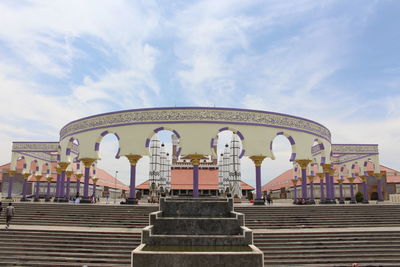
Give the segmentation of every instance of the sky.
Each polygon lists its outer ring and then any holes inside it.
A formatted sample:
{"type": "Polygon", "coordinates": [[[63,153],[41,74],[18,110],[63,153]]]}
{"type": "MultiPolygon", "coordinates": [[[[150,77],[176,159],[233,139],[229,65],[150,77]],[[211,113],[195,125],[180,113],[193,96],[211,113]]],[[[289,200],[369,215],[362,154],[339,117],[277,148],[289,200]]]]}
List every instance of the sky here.
{"type": "MultiPolygon", "coordinates": [[[[302,0],[285,1],[249,0],[174,1],[70,0],[25,1],[1,0],[0,8],[0,165],[10,161],[12,141],[58,141],[61,127],[75,119],[100,113],[134,108],[184,106],[250,108],[290,114],[317,121],[330,129],[333,143],[368,143],[379,144],[381,164],[400,170],[400,15],[400,1],[380,0],[326,1],[302,0]]],[[[114,137],[106,136],[101,145],[101,160],[98,165],[113,174],[118,170],[118,178],[128,183],[129,162],[124,158],[117,160],[113,158],[118,148],[114,137]]],[[[263,183],[289,169],[290,146],[284,138],[278,137],[273,144],[277,160],[265,159],[262,168],[263,183]]],[[[243,180],[254,185],[254,169],[249,159],[243,159],[242,165],[243,180]]],[[[143,158],[138,165],[138,182],[145,181],[148,170],[148,159],[143,158]]]]}

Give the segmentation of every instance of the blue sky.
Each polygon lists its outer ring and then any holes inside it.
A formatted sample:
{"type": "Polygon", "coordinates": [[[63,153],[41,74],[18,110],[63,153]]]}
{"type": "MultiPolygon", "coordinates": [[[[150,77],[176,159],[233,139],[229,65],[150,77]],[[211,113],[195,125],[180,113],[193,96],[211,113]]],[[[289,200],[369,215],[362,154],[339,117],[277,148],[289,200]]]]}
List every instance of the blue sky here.
{"type": "MultiPolygon", "coordinates": [[[[0,115],[0,163],[9,162],[11,142],[17,140],[58,140],[58,130],[68,122],[83,116],[123,109],[168,106],[213,106],[261,109],[301,116],[320,122],[330,129],[335,143],[380,143],[381,163],[399,169],[400,127],[400,30],[400,2],[395,0],[313,1],[302,0],[290,1],[237,1],[233,0],[203,1],[4,1],[0,3],[0,85],[1,96],[0,115]]],[[[265,161],[263,182],[290,167],[286,157],[290,152],[285,140],[277,140],[276,149],[283,156],[274,161],[265,161]]],[[[119,167],[125,181],[125,160],[116,161],[104,155],[100,166],[110,171],[119,167]]],[[[253,176],[250,163],[244,162],[243,167],[247,177],[253,176]]],[[[106,139],[103,148],[114,150],[112,139],[106,139]]],[[[146,173],[144,159],[141,175],[146,173]]]]}

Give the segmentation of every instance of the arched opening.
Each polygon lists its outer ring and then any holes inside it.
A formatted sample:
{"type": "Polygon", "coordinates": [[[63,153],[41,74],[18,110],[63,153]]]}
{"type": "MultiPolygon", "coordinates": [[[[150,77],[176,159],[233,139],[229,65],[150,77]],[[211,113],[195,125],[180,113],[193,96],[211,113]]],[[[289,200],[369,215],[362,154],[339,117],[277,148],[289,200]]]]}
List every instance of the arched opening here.
{"type": "Polygon", "coordinates": [[[261,168],[264,175],[263,179],[265,179],[262,184],[267,183],[262,187],[263,194],[271,194],[272,198],[277,198],[284,199],[293,198],[294,192],[291,186],[293,177],[284,175],[286,171],[293,169],[293,161],[297,158],[293,147],[295,143],[294,139],[290,136],[288,136],[283,133],[278,133],[274,139],[270,143],[270,148],[273,155],[275,159],[273,160],[269,158],[263,161],[261,168]]]}
{"type": "Polygon", "coordinates": [[[127,193],[130,176],[130,165],[128,160],[124,157],[120,158],[119,153],[120,149],[119,144],[119,138],[117,134],[106,131],[101,134],[101,138],[96,142],[95,149],[98,153],[99,160],[96,161],[90,172],[91,178],[89,183],[92,184],[89,188],[89,196],[93,196],[93,188],[94,190],[93,182],[93,178],[98,178],[96,189],[96,196],[99,197],[106,198],[106,201],[110,201],[114,203],[118,203],[125,200],[127,193]]]}
{"type": "Polygon", "coordinates": [[[246,188],[243,188],[244,186],[242,174],[242,162],[241,160],[244,154],[243,145],[244,136],[240,132],[233,129],[225,128],[221,128],[215,139],[212,140],[211,145],[216,152],[217,157],[210,155],[209,161],[218,163],[218,193],[232,196],[236,199],[240,199],[247,194],[246,188]]]}
{"type": "Polygon", "coordinates": [[[149,149],[148,174],[147,172],[148,182],[147,186],[144,184],[139,185],[137,189],[140,191],[139,196],[144,195],[149,195],[149,201],[153,203],[158,202],[160,196],[173,195],[179,195],[179,188],[172,188],[173,184],[172,179],[171,169],[172,164],[179,165],[180,157],[180,147],[179,143],[180,134],[173,130],[162,127],[155,130],[151,137],[146,140],[146,145],[149,149]]]}

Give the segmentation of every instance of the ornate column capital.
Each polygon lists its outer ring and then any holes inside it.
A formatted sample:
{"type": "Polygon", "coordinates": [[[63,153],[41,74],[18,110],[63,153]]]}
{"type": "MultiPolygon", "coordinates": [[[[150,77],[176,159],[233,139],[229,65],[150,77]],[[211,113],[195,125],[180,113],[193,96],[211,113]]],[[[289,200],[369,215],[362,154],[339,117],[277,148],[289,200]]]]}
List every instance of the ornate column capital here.
{"type": "Polygon", "coordinates": [[[95,158],[81,158],[80,161],[82,161],[85,167],[86,168],[90,168],[93,163],[98,159],[95,158]]]}
{"type": "Polygon", "coordinates": [[[42,177],[42,175],[35,175],[35,178],[38,182],[42,177]]]}
{"type": "Polygon", "coordinates": [[[80,180],[83,175],[84,174],[75,174],[76,179],[79,180],[80,180]]]}
{"type": "Polygon", "coordinates": [[[302,170],[307,168],[308,164],[312,161],[311,160],[301,159],[300,160],[296,160],[296,164],[297,162],[300,166],[300,167],[302,170]]]}
{"type": "Polygon", "coordinates": [[[330,164],[322,164],[323,171],[325,172],[329,172],[331,169],[332,165],[330,164]]]}
{"type": "Polygon", "coordinates": [[[266,157],[267,156],[250,156],[249,158],[253,161],[256,167],[260,167],[261,166],[263,161],[266,157]]]}
{"type": "Polygon", "coordinates": [[[99,179],[100,178],[92,178],[93,183],[96,184],[99,179]]]}
{"type": "Polygon", "coordinates": [[[343,184],[344,181],[341,179],[339,179],[337,180],[339,184],[343,184]]]}
{"type": "Polygon", "coordinates": [[[366,182],[367,178],[367,176],[365,175],[361,175],[360,178],[363,182],[366,182]]]}
{"type": "Polygon", "coordinates": [[[316,174],[320,180],[323,180],[324,178],[324,173],[318,173],[316,174]]]}
{"type": "Polygon", "coordinates": [[[200,160],[205,156],[201,154],[190,154],[188,155],[187,155],[190,159],[193,166],[198,166],[200,164],[200,160]]]}
{"type": "Polygon", "coordinates": [[[32,175],[29,173],[24,173],[23,176],[26,181],[29,177],[30,176],[32,175]]]}
{"type": "Polygon", "coordinates": [[[347,178],[349,182],[353,184],[355,179],[355,177],[349,177],[347,178]]]}
{"type": "Polygon", "coordinates": [[[140,155],[133,155],[129,154],[131,155],[125,155],[125,156],[129,161],[132,166],[136,166],[137,162],[143,157],[140,155]]]}
{"type": "Polygon", "coordinates": [[[308,176],[307,177],[310,183],[312,183],[314,180],[314,176],[310,176],[312,175],[308,176]]]}
{"type": "Polygon", "coordinates": [[[73,171],[66,171],[66,175],[68,179],[69,178],[73,175],[73,171]]]}
{"type": "Polygon", "coordinates": [[[330,169],[329,171],[329,175],[332,176],[336,175],[335,174],[335,169],[330,169]]]}
{"type": "Polygon", "coordinates": [[[66,169],[70,163],[68,162],[60,162],[58,163],[59,167],[63,170],[62,171],[66,170],[66,169]]]}
{"type": "Polygon", "coordinates": [[[50,182],[54,179],[50,176],[46,178],[47,182],[50,182]]]}
{"type": "Polygon", "coordinates": [[[61,169],[63,168],[57,167],[56,166],[56,170],[57,174],[61,174],[63,170],[61,169]]]}
{"type": "Polygon", "coordinates": [[[378,180],[380,180],[382,178],[382,174],[380,173],[374,173],[375,178],[378,180]]]}
{"type": "Polygon", "coordinates": [[[8,170],[7,172],[9,177],[14,177],[16,173],[16,171],[14,170],[8,170]]]}
{"type": "Polygon", "coordinates": [[[296,186],[298,182],[298,179],[292,179],[292,182],[294,186],[296,186]]]}

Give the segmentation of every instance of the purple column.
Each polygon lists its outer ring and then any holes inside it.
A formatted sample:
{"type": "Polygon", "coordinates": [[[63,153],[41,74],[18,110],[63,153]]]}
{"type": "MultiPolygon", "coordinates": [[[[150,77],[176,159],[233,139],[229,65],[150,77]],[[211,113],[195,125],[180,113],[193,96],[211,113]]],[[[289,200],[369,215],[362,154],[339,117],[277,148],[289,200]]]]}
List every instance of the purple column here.
{"type": "Polygon", "coordinates": [[[29,179],[24,179],[23,187],[22,194],[22,199],[26,199],[26,194],[27,180],[29,179]]]}
{"type": "Polygon", "coordinates": [[[35,200],[39,200],[39,196],[40,184],[40,179],[37,179],[36,185],[35,200]]]}
{"type": "Polygon", "coordinates": [[[294,188],[294,201],[298,200],[297,199],[297,186],[295,183],[294,188]]]}
{"type": "Polygon", "coordinates": [[[340,198],[340,202],[343,203],[344,202],[343,191],[343,184],[341,183],[339,184],[340,198]]]}
{"type": "Polygon", "coordinates": [[[76,191],[78,195],[80,192],[80,178],[77,178],[76,185],[76,191]]]}
{"type": "Polygon", "coordinates": [[[377,187],[378,193],[378,201],[383,201],[382,186],[382,178],[377,178],[378,188],[377,187]]]}
{"type": "Polygon", "coordinates": [[[367,185],[366,181],[364,181],[362,182],[363,192],[363,203],[368,203],[367,187],[367,185]]]}
{"type": "Polygon", "coordinates": [[[96,188],[97,186],[95,181],[93,184],[93,198],[97,197],[96,196],[96,188]]]}
{"type": "Polygon", "coordinates": [[[262,199],[261,184],[261,166],[257,166],[255,167],[256,173],[256,199],[262,199]]]}
{"type": "Polygon", "coordinates": [[[307,170],[306,168],[302,168],[301,170],[302,176],[302,183],[301,187],[302,191],[302,198],[306,200],[307,200],[308,196],[307,195],[307,170]]]}
{"type": "Polygon", "coordinates": [[[130,178],[130,187],[129,198],[133,199],[136,198],[135,186],[136,174],[136,165],[132,165],[131,163],[130,178]]]}
{"type": "Polygon", "coordinates": [[[89,180],[90,168],[90,164],[89,167],[86,167],[85,165],[84,180],[84,192],[83,192],[84,194],[83,198],[85,199],[89,199],[89,180]]]}
{"type": "Polygon", "coordinates": [[[60,198],[60,185],[61,181],[60,183],[61,178],[59,177],[61,177],[60,173],[57,172],[56,185],[56,198],[60,198]]]}
{"type": "Polygon", "coordinates": [[[350,187],[351,202],[349,202],[353,204],[356,203],[355,199],[354,190],[354,186],[353,182],[351,182],[350,187]]]}
{"type": "Polygon", "coordinates": [[[12,195],[13,183],[13,178],[9,176],[8,179],[8,194],[7,199],[12,199],[12,195]]]}
{"type": "Polygon", "coordinates": [[[66,194],[65,196],[65,171],[64,169],[61,173],[61,177],[60,180],[61,178],[60,189],[61,187],[60,192],[60,196],[61,198],[65,198],[66,194]]]}
{"type": "Polygon", "coordinates": [[[329,172],[325,172],[326,189],[326,195],[327,201],[330,201],[331,200],[330,191],[330,181],[329,172]]]}
{"type": "Polygon", "coordinates": [[[320,202],[325,200],[324,184],[323,178],[320,177],[320,202]]]}
{"type": "Polygon", "coordinates": [[[330,175],[330,188],[331,186],[330,190],[331,198],[334,202],[335,200],[335,186],[334,179],[333,175],[330,175]]]}
{"type": "Polygon", "coordinates": [[[51,181],[48,181],[47,184],[47,186],[46,199],[50,199],[50,189],[51,181]]]}
{"type": "Polygon", "coordinates": [[[70,176],[67,177],[66,188],[66,194],[65,196],[68,200],[70,196],[70,176]]]}
{"type": "Polygon", "coordinates": [[[199,197],[199,187],[198,182],[199,176],[198,178],[199,172],[199,167],[196,163],[194,166],[193,164],[193,197],[195,198],[199,197]]]}
{"type": "Polygon", "coordinates": [[[314,184],[312,180],[310,183],[310,199],[313,203],[314,199],[314,184]]]}

